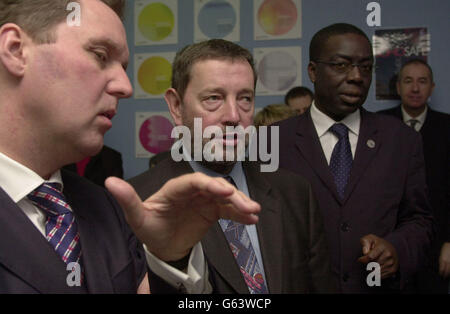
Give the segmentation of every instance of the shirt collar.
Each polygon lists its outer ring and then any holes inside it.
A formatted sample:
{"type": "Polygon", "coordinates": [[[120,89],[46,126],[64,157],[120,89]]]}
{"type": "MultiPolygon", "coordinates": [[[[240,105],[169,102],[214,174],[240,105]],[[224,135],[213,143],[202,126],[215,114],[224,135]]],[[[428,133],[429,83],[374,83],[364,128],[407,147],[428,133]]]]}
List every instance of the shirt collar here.
{"type": "MultiPolygon", "coordinates": [[[[323,136],[325,133],[329,131],[330,127],[337,122],[319,110],[316,106],[314,100],[311,106],[311,117],[319,138],[323,136]]],[[[357,137],[359,134],[361,117],[360,116],[360,110],[358,109],[352,113],[347,116],[339,122],[347,126],[350,132],[354,133],[357,137]]]]}
{"type": "Polygon", "coordinates": [[[241,162],[237,161],[232,170],[229,174],[225,175],[220,173],[218,173],[202,165],[198,162],[192,160],[188,162],[192,168],[195,172],[200,172],[209,176],[214,177],[224,177],[229,176],[232,178],[236,185],[239,190],[242,190],[244,186],[245,182],[245,178],[241,162]]]}
{"type": "MultiPolygon", "coordinates": [[[[0,154],[0,186],[16,204],[18,202],[39,186],[46,181],[36,173],[30,169],[1,153],[0,154]]],[[[59,170],[52,174],[50,178],[47,182],[53,182],[61,184],[63,186],[60,170],[59,170]]]]}
{"type": "Polygon", "coordinates": [[[418,116],[414,118],[412,117],[404,110],[403,105],[401,105],[401,108],[403,120],[406,124],[407,123],[411,120],[416,120],[421,124],[419,125],[423,125],[425,121],[428,109],[428,106],[425,106],[425,110],[418,116]]]}

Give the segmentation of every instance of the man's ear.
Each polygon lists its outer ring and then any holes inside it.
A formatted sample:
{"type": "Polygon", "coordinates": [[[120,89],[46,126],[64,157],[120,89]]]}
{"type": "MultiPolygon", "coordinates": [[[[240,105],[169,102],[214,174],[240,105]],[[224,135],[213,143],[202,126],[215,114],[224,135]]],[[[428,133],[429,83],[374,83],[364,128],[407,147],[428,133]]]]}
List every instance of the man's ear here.
{"type": "Polygon", "coordinates": [[[0,28],[0,62],[7,71],[12,75],[19,77],[23,76],[25,70],[26,60],[24,50],[25,42],[29,39],[23,31],[18,25],[11,23],[7,23],[0,28]]]}
{"type": "Polygon", "coordinates": [[[177,91],[173,88],[169,88],[165,93],[164,97],[169,108],[170,113],[174,121],[175,125],[183,125],[182,122],[182,116],[181,111],[182,101],[177,91]]]}
{"type": "Polygon", "coordinates": [[[308,65],[308,74],[310,79],[312,83],[315,83],[316,79],[316,64],[312,61],[310,61],[308,65]]]}

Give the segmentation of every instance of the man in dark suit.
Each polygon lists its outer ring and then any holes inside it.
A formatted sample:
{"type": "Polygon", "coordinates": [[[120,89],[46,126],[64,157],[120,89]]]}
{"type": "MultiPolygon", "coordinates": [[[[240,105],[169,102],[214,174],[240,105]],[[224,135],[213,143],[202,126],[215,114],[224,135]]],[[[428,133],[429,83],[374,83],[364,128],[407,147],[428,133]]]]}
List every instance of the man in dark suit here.
{"type": "Polygon", "coordinates": [[[313,105],[304,115],[279,122],[280,166],[302,175],[310,181],[324,218],[331,254],[333,271],[339,281],[343,293],[386,292],[395,288],[404,289],[413,275],[421,267],[427,253],[432,234],[432,220],[425,188],[425,175],[421,140],[417,134],[394,119],[368,112],[362,108],[369,89],[372,77],[373,58],[371,44],[364,32],[350,24],[333,24],[317,32],[310,43],[310,62],[308,68],[309,76],[315,87],[315,99],[313,105]],[[380,266],[381,281],[376,280],[377,266],[380,266]]]}
{"type": "MultiPolygon", "coordinates": [[[[302,178],[284,171],[262,172],[259,163],[248,161],[237,161],[239,147],[244,141],[234,127],[252,127],[256,79],[253,58],[247,50],[231,42],[223,40],[210,40],[188,46],[178,52],[174,61],[172,86],[164,95],[176,125],[190,128],[190,137],[183,133],[183,160],[176,162],[170,156],[148,171],[130,180],[140,196],[145,198],[173,177],[192,172],[202,172],[211,176],[226,177],[235,183],[237,190],[262,204],[258,224],[241,228],[224,219],[216,223],[186,257],[168,266],[159,261],[149,262],[151,271],[152,292],[173,292],[177,291],[227,293],[323,293],[336,291],[329,267],[329,260],[322,220],[318,211],[308,183],[302,178]],[[216,127],[215,141],[217,145],[211,152],[213,159],[206,151],[210,140],[204,137],[201,146],[196,146],[195,138],[202,135],[205,129],[216,127]],[[195,289],[185,275],[206,281],[204,290],[195,289]],[[229,238],[229,230],[240,230],[233,234],[240,237],[239,243],[229,238]],[[198,153],[201,157],[201,162],[192,160],[198,153]],[[191,276],[195,269],[205,269],[191,276]],[[233,158],[226,158],[228,152],[233,158]],[[207,268],[201,267],[206,262],[207,268]]],[[[172,154],[178,153],[172,149],[172,154]]]]}
{"type": "Polygon", "coordinates": [[[132,95],[132,87],[125,70],[129,55],[124,27],[120,19],[124,4],[124,0],[82,0],[78,2],[80,10],[71,13],[82,16],[80,26],[72,26],[66,8],[67,0],[30,0],[2,1],[0,3],[0,281],[0,293],[124,293],[149,292],[144,250],[125,220],[122,210],[126,210],[126,217],[149,250],[177,258],[179,250],[184,251],[185,238],[180,245],[171,234],[177,227],[164,213],[181,217],[187,213],[193,221],[201,210],[206,222],[200,221],[196,224],[201,231],[207,229],[216,217],[235,219],[244,223],[256,223],[259,205],[239,196],[231,184],[201,175],[188,175],[173,180],[143,203],[127,183],[119,178],[109,178],[105,184],[121,205],[122,209],[107,191],[83,178],[61,169],[63,166],[97,154],[103,145],[103,134],[112,126],[111,121],[116,112],[118,100],[132,95]],[[194,209],[183,205],[195,202],[199,205],[194,209]]]}
{"type": "Polygon", "coordinates": [[[107,178],[111,176],[123,178],[123,167],[121,153],[105,145],[104,145],[99,153],[91,157],[87,157],[79,162],[65,166],[63,168],[72,171],[98,185],[104,187],[104,183],[107,178]]]}
{"type": "Polygon", "coordinates": [[[428,100],[435,86],[431,67],[425,61],[418,59],[412,59],[405,63],[399,72],[398,80],[396,84],[398,93],[401,99],[401,104],[394,108],[379,112],[391,115],[403,121],[421,134],[423,142],[427,182],[433,214],[435,218],[437,229],[437,236],[432,245],[432,253],[429,264],[423,271],[419,272],[417,279],[417,291],[424,293],[449,293],[450,261],[450,115],[432,110],[428,104],[428,100]]]}

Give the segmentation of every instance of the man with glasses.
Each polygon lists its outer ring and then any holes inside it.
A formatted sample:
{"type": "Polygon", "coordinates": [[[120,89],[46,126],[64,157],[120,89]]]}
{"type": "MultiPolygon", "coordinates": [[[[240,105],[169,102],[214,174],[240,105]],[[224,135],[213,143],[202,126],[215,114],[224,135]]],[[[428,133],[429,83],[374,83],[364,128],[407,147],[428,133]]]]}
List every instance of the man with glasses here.
{"type": "Polygon", "coordinates": [[[418,133],[392,118],[368,112],[362,108],[371,85],[373,62],[372,46],[364,32],[350,24],[333,24],[315,34],[310,44],[310,62],[308,66],[309,76],[315,87],[315,99],[310,109],[303,115],[280,122],[280,166],[300,174],[309,179],[323,215],[332,259],[332,270],[337,277],[343,293],[393,292],[408,289],[412,275],[419,269],[425,259],[432,235],[432,219],[429,213],[421,139],[418,133]]]}

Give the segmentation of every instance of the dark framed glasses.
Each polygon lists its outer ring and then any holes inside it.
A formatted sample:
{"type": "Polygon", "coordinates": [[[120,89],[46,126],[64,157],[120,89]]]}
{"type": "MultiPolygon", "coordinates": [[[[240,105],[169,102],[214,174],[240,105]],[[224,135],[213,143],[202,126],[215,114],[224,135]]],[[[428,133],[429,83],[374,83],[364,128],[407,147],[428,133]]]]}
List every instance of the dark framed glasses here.
{"type": "Polygon", "coordinates": [[[325,64],[331,67],[334,71],[338,73],[345,74],[349,72],[354,68],[352,67],[358,67],[361,73],[368,75],[373,73],[374,65],[371,63],[361,63],[363,64],[356,63],[346,62],[348,61],[332,62],[318,61],[314,61],[312,62],[318,63],[325,64]]]}

